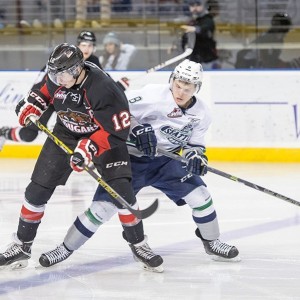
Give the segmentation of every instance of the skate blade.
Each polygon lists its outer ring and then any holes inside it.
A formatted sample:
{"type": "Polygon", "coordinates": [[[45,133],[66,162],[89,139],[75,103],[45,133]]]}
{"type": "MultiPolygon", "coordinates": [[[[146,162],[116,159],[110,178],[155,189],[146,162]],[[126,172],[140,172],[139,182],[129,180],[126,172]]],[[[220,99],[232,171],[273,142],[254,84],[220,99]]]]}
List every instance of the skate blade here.
{"type": "Polygon", "coordinates": [[[17,261],[11,264],[3,266],[0,269],[3,270],[16,270],[26,268],[28,265],[28,260],[25,260],[21,261],[17,261]]]}
{"type": "Polygon", "coordinates": [[[215,255],[210,255],[210,258],[215,261],[220,262],[240,262],[241,260],[240,256],[237,256],[233,258],[225,258],[215,255]]]}
{"type": "Polygon", "coordinates": [[[161,265],[157,267],[152,267],[148,266],[139,260],[134,256],[133,255],[134,260],[139,263],[139,264],[144,270],[157,273],[162,273],[164,270],[163,266],[161,265]]]}
{"type": "Polygon", "coordinates": [[[154,267],[150,267],[142,263],[140,263],[140,264],[145,271],[148,271],[156,273],[160,273],[164,272],[164,268],[162,266],[154,267]]]}

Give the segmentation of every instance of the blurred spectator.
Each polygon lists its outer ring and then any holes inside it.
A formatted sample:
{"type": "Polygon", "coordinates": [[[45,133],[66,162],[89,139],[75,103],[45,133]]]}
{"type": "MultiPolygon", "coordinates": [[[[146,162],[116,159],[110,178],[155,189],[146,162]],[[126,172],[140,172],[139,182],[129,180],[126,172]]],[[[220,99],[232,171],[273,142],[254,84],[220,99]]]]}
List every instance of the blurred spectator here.
{"type": "Polygon", "coordinates": [[[129,44],[123,44],[115,32],[111,32],[106,34],[103,40],[104,50],[103,54],[100,57],[100,62],[104,70],[127,70],[129,64],[132,56],[136,50],[136,46],[129,44]]]}
{"type": "MultiPolygon", "coordinates": [[[[62,21],[65,17],[64,12],[64,5],[63,0],[49,0],[51,1],[43,0],[36,0],[35,3],[35,9],[36,17],[32,22],[32,26],[35,28],[41,28],[45,25],[53,25],[54,28],[63,28],[64,26],[62,21]],[[50,20],[51,24],[46,24],[44,22],[48,23],[50,20]]],[[[31,27],[30,21],[23,19],[19,22],[22,27],[31,27]]]]}
{"type": "Polygon", "coordinates": [[[300,57],[293,59],[290,61],[285,61],[280,58],[285,37],[290,30],[292,26],[292,22],[290,16],[286,13],[277,13],[272,16],[271,22],[271,27],[264,33],[252,42],[253,48],[249,49],[243,49],[238,52],[236,58],[235,68],[239,69],[250,68],[300,68],[300,57]],[[260,48],[260,46],[264,46],[266,44],[275,44],[279,45],[276,49],[273,45],[267,48],[265,47],[260,48]]]}
{"type": "Polygon", "coordinates": [[[92,16],[91,27],[94,28],[101,28],[101,25],[102,24],[103,25],[109,21],[111,17],[111,0],[76,0],[76,20],[74,26],[76,28],[81,28],[85,26],[86,24],[88,12],[92,16]],[[96,20],[94,19],[96,19],[101,20],[101,24],[100,23],[96,20]],[[95,18],[95,14],[98,16],[95,18]]]}
{"type": "MultiPolygon", "coordinates": [[[[192,53],[189,59],[198,63],[202,63],[203,69],[216,69],[220,68],[220,63],[218,59],[217,50],[217,45],[216,41],[214,37],[215,33],[215,25],[214,18],[218,11],[218,0],[211,0],[206,3],[202,0],[189,0],[188,4],[189,10],[190,20],[187,25],[182,25],[181,27],[184,31],[181,40],[181,46],[182,50],[184,50],[189,41],[188,40],[188,33],[193,32],[196,34],[195,42],[192,53]],[[213,9],[213,13],[209,12],[213,9]]],[[[175,44],[172,49],[176,48],[175,44]]]]}

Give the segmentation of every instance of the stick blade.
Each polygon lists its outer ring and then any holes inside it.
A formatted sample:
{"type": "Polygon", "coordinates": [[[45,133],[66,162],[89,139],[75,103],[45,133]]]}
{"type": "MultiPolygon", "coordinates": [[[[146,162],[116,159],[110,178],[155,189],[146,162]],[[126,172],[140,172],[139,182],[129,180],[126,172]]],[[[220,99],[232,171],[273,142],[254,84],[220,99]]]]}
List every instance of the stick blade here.
{"type": "Polygon", "coordinates": [[[134,212],[134,213],[138,219],[144,219],[149,217],[156,212],[157,209],[159,205],[159,203],[158,199],[155,199],[153,203],[149,206],[146,208],[142,210],[138,210],[134,212]]]}

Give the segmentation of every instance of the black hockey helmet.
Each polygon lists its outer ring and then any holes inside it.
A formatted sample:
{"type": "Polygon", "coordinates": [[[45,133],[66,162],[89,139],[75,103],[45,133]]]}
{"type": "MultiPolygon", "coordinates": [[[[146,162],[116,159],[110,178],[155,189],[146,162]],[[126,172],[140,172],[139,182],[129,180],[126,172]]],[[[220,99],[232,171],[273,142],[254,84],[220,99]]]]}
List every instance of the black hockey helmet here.
{"type": "Polygon", "coordinates": [[[283,33],[287,33],[290,29],[292,25],[292,22],[290,16],[286,13],[275,13],[272,18],[271,20],[271,24],[273,31],[281,32],[283,33]]]}
{"type": "Polygon", "coordinates": [[[83,54],[82,52],[77,46],[64,43],[57,46],[50,55],[47,65],[48,69],[48,72],[55,74],[61,72],[74,68],[74,67],[83,66],[83,54]]]}
{"type": "Polygon", "coordinates": [[[83,31],[78,35],[77,39],[77,43],[78,45],[83,42],[89,42],[93,43],[94,47],[96,44],[96,37],[94,33],[90,31],[83,31]]]}
{"type": "Polygon", "coordinates": [[[82,51],[76,46],[64,43],[55,47],[54,51],[50,55],[47,65],[48,71],[49,76],[52,81],[57,84],[57,77],[59,73],[66,72],[73,76],[74,80],[78,78],[81,72],[84,65],[84,60],[82,51]]]}

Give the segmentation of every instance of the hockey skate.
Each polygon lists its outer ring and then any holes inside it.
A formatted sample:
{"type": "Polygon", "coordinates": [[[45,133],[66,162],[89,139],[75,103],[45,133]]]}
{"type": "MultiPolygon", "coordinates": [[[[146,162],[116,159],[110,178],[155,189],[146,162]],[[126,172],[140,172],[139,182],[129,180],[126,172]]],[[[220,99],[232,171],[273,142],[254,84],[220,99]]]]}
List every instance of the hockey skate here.
{"type": "Polygon", "coordinates": [[[49,267],[61,262],[67,259],[73,252],[73,251],[68,250],[63,243],[56,248],[55,249],[42,254],[39,259],[39,262],[41,266],[45,267],[49,267]]]}
{"type": "Polygon", "coordinates": [[[32,242],[28,243],[24,243],[19,240],[16,233],[14,233],[12,239],[13,237],[13,242],[9,245],[5,252],[1,253],[0,254],[0,267],[3,268],[18,269],[25,268],[28,264],[28,260],[30,259],[31,255],[31,248],[32,242]]]}
{"type": "MultiPolygon", "coordinates": [[[[160,273],[164,271],[163,266],[162,267],[163,260],[161,256],[154,253],[147,243],[147,236],[145,235],[143,241],[137,244],[134,244],[128,243],[132,251],[134,260],[138,262],[142,266],[144,270],[160,273]]],[[[125,235],[123,231],[123,237],[127,242],[127,240],[125,235]]]]}
{"type": "Polygon", "coordinates": [[[239,252],[237,248],[234,246],[232,246],[220,241],[219,239],[208,241],[210,240],[207,240],[203,239],[198,228],[197,228],[195,232],[197,236],[198,237],[202,240],[205,250],[208,255],[211,255],[211,258],[216,261],[220,261],[227,262],[229,261],[238,262],[241,260],[239,256],[239,252]]]}

